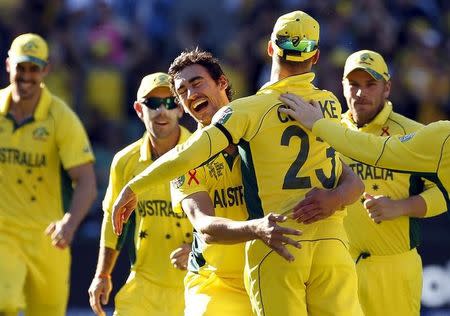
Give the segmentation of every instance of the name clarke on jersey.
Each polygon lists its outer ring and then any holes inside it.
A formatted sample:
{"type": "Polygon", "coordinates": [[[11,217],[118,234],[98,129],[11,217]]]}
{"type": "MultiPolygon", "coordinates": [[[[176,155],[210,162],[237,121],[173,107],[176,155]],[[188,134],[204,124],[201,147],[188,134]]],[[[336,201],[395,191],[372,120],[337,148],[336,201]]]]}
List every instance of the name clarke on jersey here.
{"type": "MultiPolygon", "coordinates": [[[[318,101],[320,107],[324,116],[330,118],[338,119],[339,118],[337,114],[336,113],[337,110],[335,104],[336,102],[333,100],[326,100],[324,101],[318,101]]],[[[289,108],[284,104],[280,103],[278,107],[277,108],[277,112],[278,118],[282,124],[290,121],[296,121],[293,118],[285,114],[278,111],[278,108],[289,108]]]]}

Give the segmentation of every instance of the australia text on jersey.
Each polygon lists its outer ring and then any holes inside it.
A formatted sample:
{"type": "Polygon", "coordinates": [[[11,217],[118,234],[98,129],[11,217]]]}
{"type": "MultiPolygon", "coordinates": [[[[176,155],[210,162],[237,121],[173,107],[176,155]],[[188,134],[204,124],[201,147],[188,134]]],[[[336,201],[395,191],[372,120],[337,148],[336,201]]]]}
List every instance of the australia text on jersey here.
{"type": "Polygon", "coordinates": [[[144,217],[149,216],[173,217],[181,219],[187,217],[185,213],[176,213],[173,211],[171,202],[164,200],[139,200],[137,206],[137,210],[140,216],[144,217]]]}
{"type": "Polygon", "coordinates": [[[45,167],[47,164],[47,158],[45,154],[40,153],[26,152],[13,148],[0,148],[0,163],[11,164],[16,164],[21,166],[32,167],[45,167]]]}

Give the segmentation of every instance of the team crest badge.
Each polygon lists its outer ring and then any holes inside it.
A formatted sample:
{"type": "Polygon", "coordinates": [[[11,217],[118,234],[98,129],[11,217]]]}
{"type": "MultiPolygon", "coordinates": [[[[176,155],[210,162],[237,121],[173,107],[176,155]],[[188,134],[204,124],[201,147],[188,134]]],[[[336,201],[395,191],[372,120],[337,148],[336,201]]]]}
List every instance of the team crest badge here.
{"type": "Polygon", "coordinates": [[[26,43],[22,46],[22,49],[23,53],[28,54],[26,53],[30,54],[35,53],[39,47],[38,46],[34,41],[30,41],[26,43]]]}
{"type": "Polygon", "coordinates": [[[185,176],[183,175],[173,180],[172,181],[172,185],[177,189],[179,188],[184,184],[185,180],[185,176]]]}
{"type": "Polygon", "coordinates": [[[223,111],[221,112],[219,117],[214,122],[222,125],[226,123],[231,116],[233,112],[233,110],[229,107],[228,107],[223,111]]]}
{"type": "Polygon", "coordinates": [[[49,135],[49,133],[45,127],[37,127],[33,132],[33,139],[42,141],[46,141],[49,135]]]}
{"type": "Polygon", "coordinates": [[[410,133],[412,134],[409,134],[399,137],[400,142],[402,142],[403,143],[408,141],[414,137],[415,133],[410,133]]]}
{"type": "Polygon", "coordinates": [[[366,64],[371,65],[371,62],[375,61],[374,60],[370,55],[369,53],[365,53],[360,56],[360,60],[359,63],[362,64],[366,64]]]}

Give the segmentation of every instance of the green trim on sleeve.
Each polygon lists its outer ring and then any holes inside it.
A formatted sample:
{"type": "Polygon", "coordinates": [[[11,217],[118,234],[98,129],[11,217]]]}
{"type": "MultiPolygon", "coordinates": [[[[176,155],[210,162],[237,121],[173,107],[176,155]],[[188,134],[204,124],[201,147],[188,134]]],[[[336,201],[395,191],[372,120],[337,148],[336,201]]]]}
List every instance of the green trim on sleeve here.
{"type": "Polygon", "coordinates": [[[134,212],[133,212],[130,217],[127,223],[124,225],[122,234],[119,237],[117,242],[116,249],[119,251],[126,246],[129,257],[130,263],[132,266],[136,261],[136,250],[134,241],[135,239],[136,220],[136,216],[134,212]]]}
{"type": "MultiPolygon", "coordinates": [[[[414,249],[420,245],[422,237],[421,236],[421,229],[420,220],[417,218],[409,217],[409,227],[410,245],[410,249],[414,249]]],[[[411,175],[409,179],[409,196],[419,195],[424,189],[424,180],[416,175],[411,175]]]]}
{"type": "Polygon", "coordinates": [[[247,210],[249,215],[249,219],[253,219],[260,218],[264,217],[264,213],[261,200],[259,196],[259,192],[258,185],[253,162],[251,151],[249,142],[245,141],[241,139],[238,145],[238,149],[242,160],[241,165],[243,185],[244,185],[244,196],[247,207],[247,210]]]}
{"type": "Polygon", "coordinates": [[[72,181],[69,175],[69,174],[61,165],[60,169],[61,179],[61,198],[63,210],[64,213],[68,213],[73,194],[74,191],[72,185],[72,181]]]}

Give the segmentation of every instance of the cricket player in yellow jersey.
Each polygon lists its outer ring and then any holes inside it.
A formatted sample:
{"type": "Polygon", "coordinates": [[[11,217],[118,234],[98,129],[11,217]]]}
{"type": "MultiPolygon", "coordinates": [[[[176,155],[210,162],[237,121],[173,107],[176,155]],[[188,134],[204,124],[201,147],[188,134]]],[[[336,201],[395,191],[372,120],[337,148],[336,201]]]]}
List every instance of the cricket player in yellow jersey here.
{"type": "MultiPolygon", "coordinates": [[[[401,172],[415,174],[435,183],[442,193],[446,201],[447,209],[450,209],[450,121],[438,121],[422,127],[416,131],[408,134],[402,135],[378,136],[351,130],[324,117],[319,103],[312,99],[305,99],[294,94],[287,93],[282,95],[279,99],[289,107],[278,110],[294,118],[320,138],[326,140],[337,150],[348,157],[369,165],[401,172]]],[[[380,216],[376,206],[381,204],[371,199],[365,203],[365,207],[371,210],[374,216],[380,216]]]]}
{"type": "MultiPolygon", "coordinates": [[[[296,234],[295,230],[277,225],[276,221],[281,221],[286,217],[273,214],[255,220],[247,220],[249,216],[245,206],[239,154],[236,146],[231,145],[200,167],[192,170],[172,182],[172,197],[174,209],[185,212],[195,227],[193,252],[190,258],[189,270],[186,280],[186,306],[185,315],[251,315],[252,311],[249,298],[244,287],[244,241],[259,238],[266,241],[277,240],[276,246],[281,243],[280,239],[285,234],[296,234]]],[[[210,124],[213,116],[220,108],[228,104],[232,94],[231,87],[217,60],[208,52],[197,49],[181,53],[174,61],[169,70],[172,80],[173,91],[184,108],[198,123],[199,129],[210,124]]]]}
{"type": "Polygon", "coordinates": [[[117,153],[112,162],[109,185],[103,202],[104,214],[97,270],[89,290],[91,308],[98,315],[105,315],[100,304],[107,304],[112,287],[111,274],[118,256],[127,239],[132,242],[134,251],[131,255],[132,267],[127,281],[115,298],[115,315],[122,316],[156,315],[171,316],[183,315],[184,305],[184,289],[183,280],[186,272],[172,266],[170,254],[175,251],[174,262],[185,271],[192,240],[192,226],[184,213],[174,213],[171,203],[169,181],[157,185],[139,195],[136,216],[127,223],[126,232],[118,238],[113,232],[111,222],[111,207],[117,195],[126,183],[160,156],[178,144],[183,142],[190,136],[189,132],[177,123],[184,110],[176,103],[169,86],[169,75],[160,72],[145,76],[141,82],[133,108],[146,127],[146,132],[142,138],[117,153]]]}
{"type": "MultiPolygon", "coordinates": [[[[345,157],[344,160],[364,182],[366,190],[365,197],[348,207],[348,215],[343,221],[350,240],[350,251],[357,264],[359,299],[365,315],[419,315],[422,285],[422,268],[421,259],[416,249],[420,242],[420,226],[417,218],[436,215],[445,211],[446,207],[443,195],[435,185],[416,176],[370,166],[345,157]],[[370,206],[367,212],[364,208],[364,203],[370,206]]],[[[343,90],[349,111],[343,115],[342,123],[352,130],[378,135],[404,135],[413,132],[422,127],[422,125],[393,111],[393,105],[387,100],[391,87],[391,78],[386,63],[381,55],[373,51],[361,50],[349,56],[345,65],[343,77],[343,90]]]]}
{"type": "Polygon", "coordinates": [[[48,57],[48,47],[46,41],[37,34],[28,33],[18,36],[12,43],[6,62],[6,69],[9,74],[10,85],[0,91],[0,181],[1,185],[0,198],[0,252],[4,255],[0,261],[0,315],[17,315],[21,309],[26,315],[39,316],[62,316],[66,314],[66,307],[69,293],[70,253],[69,248],[76,230],[88,211],[96,195],[96,186],[93,165],[94,158],[86,132],[76,114],[61,100],[50,92],[42,82],[49,70],[48,57]],[[73,188],[73,195],[70,201],[70,192],[73,188]]]}
{"type": "MultiPolygon", "coordinates": [[[[201,167],[194,169],[172,181],[171,191],[174,210],[187,215],[194,226],[194,240],[185,281],[185,298],[186,306],[184,316],[209,315],[252,315],[250,300],[245,290],[243,278],[244,264],[244,243],[230,244],[216,244],[221,241],[216,232],[221,219],[244,221],[248,218],[244,197],[240,168],[240,159],[235,146],[229,146],[226,150],[222,151],[201,167]]],[[[173,91],[184,108],[198,123],[199,129],[210,124],[213,116],[220,108],[228,104],[231,97],[231,87],[218,62],[211,54],[197,49],[181,53],[172,63],[169,69],[173,91]],[[185,92],[189,91],[189,98],[185,92]]]]}
{"type": "MultiPolygon", "coordinates": [[[[113,222],[116,233],[121,233],[123,221],[127,219],[135,205],[135,194],[153,183],[170,177],[200,164],[231,144],[237,144],[241,156],[245,198],[250,218],[261,218],[273,211],[290,215],[299,200],[313,188],[327,188],[339,207],[355,201],[361,192],[361,187],[355,186],[354,194],[344,195],[335,189],[343,168],[340,160],[329,145],[304,130],[293,120],[277,111],[283,105],[278,99],[282,92],[295,91],[308,97],[320,99],[323,111],[330,118],[339,121],[341,112],[340,104],[331,92],[318,89],[311,83],[314,78],[311,68],[318,60],[319,23],[302,11],[295,11],[280,17],[275,25],[272,37],[268,44],[268,53],[272,58],[271,81],[255,95],[237,100],[217,112],[211,124],[181,146],[176,148],[126,185],[113,206],[113,222]]],[[[247,243],[246,273],[248,278],[247,287],[255,315],[361,315],[357,292],[357,282],[355,266],[347,248],[347,238],[343,225],[344,211],[339,211],[326,218],[308,225],[296,222],[296,214],[283,225],[303,232],[302,236],[294,239],[297,243],[286,242],[285,246],[291,254],[290,263],[279,256],[260,239],[247,243]],[[303,249],[295,248],[300,242],[303,249]]]]}

